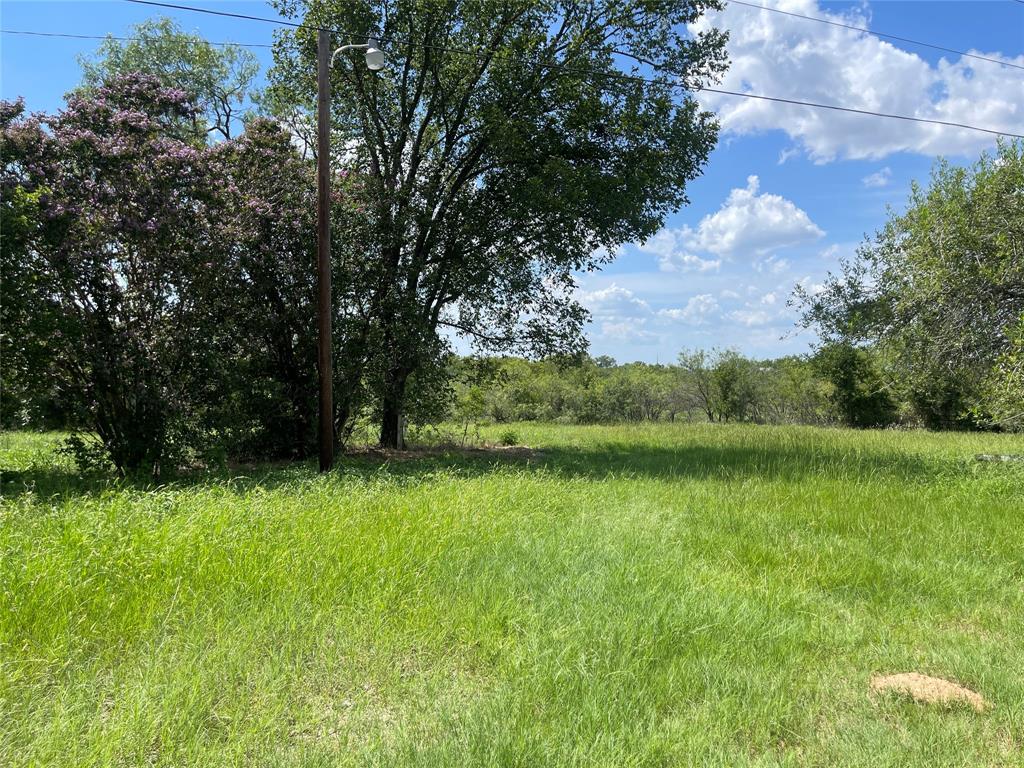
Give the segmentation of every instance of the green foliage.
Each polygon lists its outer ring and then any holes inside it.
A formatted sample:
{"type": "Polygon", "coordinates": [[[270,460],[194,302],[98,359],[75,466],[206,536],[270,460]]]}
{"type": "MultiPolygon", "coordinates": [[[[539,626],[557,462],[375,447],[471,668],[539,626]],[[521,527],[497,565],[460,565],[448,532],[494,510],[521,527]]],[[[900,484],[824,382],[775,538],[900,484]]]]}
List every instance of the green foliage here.
{"type": "Polygon", "coordinates": [[[100,440],[88,434],[75,433],[68,436],[57,450],[58,455],[68,457],[82,476],[106,474],[112,468],[111,463],[110,453],[106,445],[100,440]]]}
{"type": "MultiPolygon", "coordinates": [[[[286,130],[266,120],[253,120],[240,138],[208,146],[188,130],[196,111],[180,90],[166,88],[151,76],[119,76],[90,92],[70,94],[66,111],[44,120],[25,118],[20,104],[3,105],[3,225],[11,230],[2,245],[4,421],[27,418],[44,427],[51,413],[64,426],[82,427],[98,435],[112,463],[123,473],[169,471],[184,463],[222,463],[227,455],[244,459],[306,456],[315,445],[316,382],[315,295],[315,183],[312,165],[298,154],[286,130]]],[[[350,247],[358,239],[359,216],[345,191],[357,183],[339,176],[333,205],[338,313],[360,285],[350,247]]],[[[364,383],[347,354],[364,339],[339,317],[335,375],[341,402],[358,403],[364,383]]]]}
{"type": "Polygon", "coordinates": [[[896,404],[885,388],[871,352],[845,343],[833,343],[822,346],[813,358],[813,365],[832,386],[830,398],[847,426],[862,428],[883,427],[895,422],[897,414],[896,404]]]}
{"type": "Polygon", "coordinates": [[[750,360],[733,351],[712,351],[682,352],[678,366],[637,363],[617,365],[609,359],[553,360],[533,362],[518,358],[466,358],[456,363],[461,370],[452,417],[461,422],[553,421],[579,424],[706,419],[710,421],[751,421],[761,423],[830,423],[836,419],[828,398],[831,387],[808,360],[793,357],[766,361],[750,360]],[[482,365],[488,368],[488,376],[477,378],[464,374],[482,365]]]}
{"type": "Polygon", "coordinates": [[[1005,387],[1012,389],[1013,365],[1005,369],[1000,361],[1012,354],[1012,335],[1024,312],[1024,143],[1001,142],[994,156],[985,155],[971,168],[960,168],[941,161],[934,167],[928,188],[914,185],[905,213],[892,213],[886,226],[828,281],[824,291],[815,295],[797,292],[804,311],[803,324],[816,327],[825,340],[875,344],[887,379],[923,424],[938,428],[991,425],[1005,387]]]}
{"type": "Polygon", "coordinates": [[[1007,429],[1024,429],[1024,315],[1010,334],[1010,344],[1006,351],[1001,354],[986,381],[986,397],[985,401],[996,424],[1007,429]]]}
{"type": "Polygon", "coordinates": [[[106,81],[119,75],[142,74],[155,76],[163,86],[183,90],[191,103],[197,105],[199,122],[192,123],[196,133],[202,138],[215,131],[224,139],[231,139],[238,129],[239,114],[247,103],[252,85],[259,68],[256,58],[249,50],[237,45],[214,46],[199,35],[185,32],[170,18],[145,20],[131,28],[128,40],[118,40],[109,36],[92,57],[80,57],[85,89],[94,93],[106,81]]]}
{"type": "MultiPolygon", "coordinates": [[[[34,117],[5,124],[4,142],[20,146],[15,184],[38,202],[24,242],[17,242],[3,260],[5,290],[16,285],[21,292],[10,306],[11,324],[5,350],[16,374],[28,383],[43,379],[79,424],[87,424],[98,434],[119,472],[159,472],[187,456],[208,399],[219,317],[205,296],[216,283],[219,266],[212,242],[217,220],[213,180],[204,154],[181,129],[195,113],[182,92],[162,87],[153,77],[118,77],[89,95],[71,94],[65,110],[42,123],[34,117]]],[[[9,162],[5,175],[14,175],[9,162]]]]}
{"type": "Polygon", "coordinates": [[[499,440],[502,446],[514,446],[519,444],[519,435],[515,430],[507,429],[501,433],[499,440]]]}

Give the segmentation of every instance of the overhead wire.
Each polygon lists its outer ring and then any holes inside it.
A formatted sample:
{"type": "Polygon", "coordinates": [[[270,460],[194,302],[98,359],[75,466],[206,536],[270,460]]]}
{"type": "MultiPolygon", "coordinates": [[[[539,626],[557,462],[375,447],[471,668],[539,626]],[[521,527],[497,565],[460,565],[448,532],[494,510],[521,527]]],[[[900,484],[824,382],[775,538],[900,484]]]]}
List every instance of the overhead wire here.
{"type": "MultiPolygon", "coordinates": [[[[82,34],[17,30],[0,29],[0,34],[8,34],[32,36],[55,38],[65,38],[89,40],[113,40],[125,42],[148,39],[144,36],[118,36],[110,34],[106,35],[86,35],[82,34]]],[[[236,46],[248,48],[273,48],[273,44],[246,43],[227,41],[212,41],[204,40],[207,44],[217,46],[236,46]]]]}
{"type": "MultiPolygon", "coordinates": [[[[649,78],[634,74],[601,72],[577,69],[571,71],[609,79],[623,79],[691,91],[699,91],[717,94],[868,116],[949,127],[986,133],[992,135],[1024,139],[1024,134],[1020,134],[958,122],[860,109],[846,106],[772,96],[705,86],[688,87],[684,84],[659,78],[649,78]]],[[[163,2],[156,0],[124,0],[134,4],[153,6],[288,26],[294,28],[307,28],[322,29],[315,26],[278,19],[163,2]]],[[[23,31],[3,30],[15,34],[37,34],[56,37],[88,37],[61,33],[35,33],[23,31]]],[[[481,53],[440,47],[442,51],[479,56],[481,53]]],[[[327,29],[326,31],[355,36],[341,30],[327,29]]],[[[740,0],[728,1],[763,8],[740,0]]],[[[254,48],[258,44],[249,44],[254,48]]]]}

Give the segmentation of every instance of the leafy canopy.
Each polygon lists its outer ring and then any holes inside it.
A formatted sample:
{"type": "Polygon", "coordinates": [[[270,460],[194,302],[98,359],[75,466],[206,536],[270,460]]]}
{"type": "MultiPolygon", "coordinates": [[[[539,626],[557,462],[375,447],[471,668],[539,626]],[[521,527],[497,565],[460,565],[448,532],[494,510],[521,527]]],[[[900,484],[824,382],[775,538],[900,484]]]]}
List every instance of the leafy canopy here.
{"type": "Polygon", "coordinates": [[[224,139],[230,139],[237,130],[240,112],[244,109],[259,68],[255,56],[243,47],[231,44],[220,46],[208,42],[199,35],[186,32],[171,19],[159,18],[145,21],[133,27],[127,40],[118,40],[109,35],[92,57],[80,57],[84,86],[93,91],[111,76],[138,73],[156,76],[163,86],[181,89],[198,108],[203,120],[196,130],[202,133],[217,133],[224,139]]]}

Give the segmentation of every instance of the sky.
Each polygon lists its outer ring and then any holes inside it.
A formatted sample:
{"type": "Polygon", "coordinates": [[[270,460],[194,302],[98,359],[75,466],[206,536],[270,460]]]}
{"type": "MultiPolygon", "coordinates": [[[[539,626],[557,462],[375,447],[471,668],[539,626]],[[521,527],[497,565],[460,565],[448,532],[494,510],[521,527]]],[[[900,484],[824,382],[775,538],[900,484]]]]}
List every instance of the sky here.
{"type": "MultiPolygon", "coordinates": [[[[723,131],[701,177],[688,186],[689,204],[667,218],[664,228],[646,242],[626,244],[608,268],[579,276],[579,297],[593,315],[587,333],[593,355],[611,355],[619,361],[671,362],[685,348],[731,347],[758,358],[806,352],[816,339],[796,326],[796,311],[786,303],[798,283],[812,291],[865,239],[884,224],[888,209],[902,210],[913,180],[925,181],[937,156],[965,165],[995,147],[995,136],[958,129],[703,93],[701,105],[718,113],[723,131]]],[[[731,65],[720,88],[975,125],[1018,133],[1024,132],[1024,70],[733,4],[700,20],[695,29],[714,26],[728,30],[731,65]]],[[[1024,4],[1013,0],[830,2],[819,0],[751,0],[756,3],[972,53],[1024,66],[1024,4]]],[[[0,25],[3,30],[126,35],[132,24],[164,14],[209,40],[270,44],[273,25],[109,1],[1,0],[0,25]]],[[[94,51],[100,41],[4,34],[0,36],[0,95],[6,99],[23,96],[30,110],[54,111],[81,78],[77,56],[94,51]]],[[[186,4],[251,15],[278,16],[265,2],[176,0],[186,4]]],[[[268,49],[253,49],[265,69],[270,63],[268,49]]]]}

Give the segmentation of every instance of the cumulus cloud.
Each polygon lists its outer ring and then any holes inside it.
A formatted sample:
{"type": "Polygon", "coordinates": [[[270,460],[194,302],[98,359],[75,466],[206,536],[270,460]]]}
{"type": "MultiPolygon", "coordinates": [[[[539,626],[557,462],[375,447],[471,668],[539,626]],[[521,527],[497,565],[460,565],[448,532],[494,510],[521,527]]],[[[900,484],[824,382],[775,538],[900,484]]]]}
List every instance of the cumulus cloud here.
{"type": "Polygon", "coordinates": [[[890,183],[892,172],[889,167],[885,167],[880,170],[865,177],[861,180],[864,186],[870,188],[885,187],[890,183]]]}
{"type": "Polygon", "coordinates": [[[664,228],[645,242],[636,246],[640,251],[655,255],[661,270],[667,272],[693,272],[704,273],[717,271],[721,265],[721,259],[702,258],[693,253],[688,243],[690,236],[690,229],[685,227],[681,229],[664,228]]]}
{"type": "Polygon", "coordinates": [[[612,322],[602,322],[600,334],[607,339],[642,344],[652,343],[657,339],[656,335],[644,329],[646,319],[628,319],[612,322]]]}
{"type": "Polygon", "coordinates": [[[722,256],[733,257],[743,254],[763,255],[783,247],[798,245],[816,240],[825,234],[806,214],[791,201],[779,195],[767,193],[759,194],[759,177],[753,175],[748,177],[746,187],[733,189],[719,210],[703,218],[690,236],[689,241],[693,248],[722,256]]]}
{"type": "Polygon", "coordinates": [[[781,248],[802,245],[822,238],[826,234],[809,218],[808,214],[789,200],[779,195],[759,192],[760,182],[756,174],[748,177],[746,187],[733,189],[718,211],[703,217],[695,228],[664,229],[644,243],[637,246],[639,250],[656,255],[661,270],[666,272],[685,271],[707,272],[718,271],[723,260],[746,256],[753,258],[763,257],[781,248]]]}
{"type": "Polygon", "coordinates": [[[807,275],[796,282],[799,286],[812,295],[817,295],[821,293],[825,290],[825,285],[821,282],[816,281],[809,275],[807,275]]]}
{"type": "Polygon", "coordinates": [[[757,327],[767,325],[774,319],[773,314],[765,310],[759,309],[742,309],[729,312],[729,318],[739,323],[748,327],[757,327]]]}
{"type": "Polygon", "coordinates": [[[659,310],[658,315],[666,319],[685,322],[695,325],[705,324],[711,317],[719,313],[719,305],[716,299],[710,294],[700,294],[689,299],[685,307],[659,310]]]}
{"type": "Polygon", "coordinates": [[[597,318],[633,318],[642,316],[650,313],[650,308],[646,301],[639,298],[630,290],[613,283],[606,288],[580,294],[580,302],[597,318]]]}
{"type": "MultiPolygon", "coordinates": [[[[960,57],[941,60],[934,66],[919,56],[868,34],[727,3],[723,11],[708,13],[690,28],[696,32],[712,27],[728,29],[731,65],[720,86],[725,89],[954,122],[965,122],[993,129],[1017,132],[1024,119],[1024,81],[1019,70],[960,57]]],[[[697,95],[704,107],[718,112],[724,130],[738,135],[782,129],[818,163],[840,158],[875,159],[903,150],[931,156],[938,154],[973,155],[994,143],[991,135],[955,128],[852,114],[703,92],[697,95]]],[[[860,10],[832,14],[818,6],[816,0],[762,0],[783,10],[865,27],[871,22],[860,10]]],[[[971,52],[1024,66],[1024,56],[1010,57],[991,51],[971,52]]]]}
{"type": "Polygon", "coordinates": [[[754,262],[754,266],[755,270],[761,273],[774,274],[778,275],[789,269],[790,263],[788,259],[771,255],[766,258],[754,262]]]}

